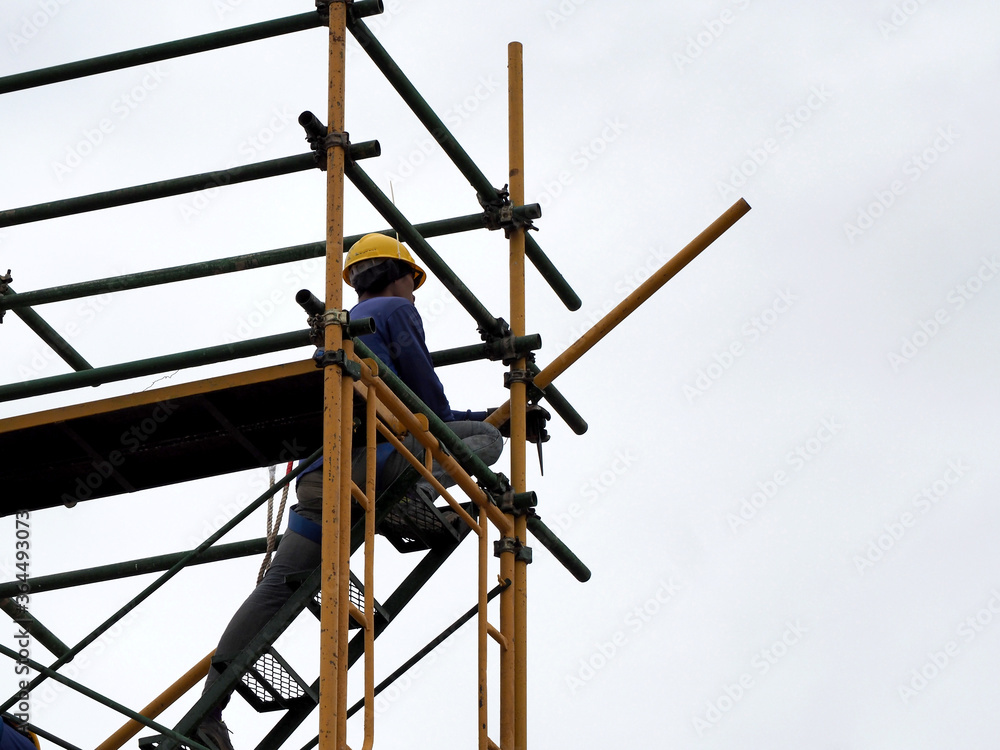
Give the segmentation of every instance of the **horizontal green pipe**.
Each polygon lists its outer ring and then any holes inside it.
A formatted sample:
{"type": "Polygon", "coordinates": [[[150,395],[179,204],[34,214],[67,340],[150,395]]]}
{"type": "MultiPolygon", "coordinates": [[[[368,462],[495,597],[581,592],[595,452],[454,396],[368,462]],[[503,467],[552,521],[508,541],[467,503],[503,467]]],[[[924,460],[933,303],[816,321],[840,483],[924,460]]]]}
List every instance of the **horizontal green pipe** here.
{"type": "MultiPolygon", "coordinates": [[[[30,595],[76,586],[84,585],[167,570],[179,560],[192,553],[188,551],[168,554],[44,576],[30,578],[30,595]]],[[[258,554],[266,552],[267,542],[266,538],[258,538],[209,548],[190,564],[194,565],[258,554]]],[[[18,593],[21,582],[13,581],[0,584],[0,599],[14,596],[18,593]]],[[[276,541],[280,540],[280,534],[276,541]]]]}
{"type": "Polygon", "coordinates": [[[277,36],[326,25],[327,21],[315,11],[288,17],[169,42],[8,76],[0,78],[0,94],[27,89],[102,73],[161,61],[187,55],[277,36]]]}
{"type": "MultiPolygon", "coordinates": [[[[0,211],[0,227],[17,225],[152,200],[313,169],[318,167],[314,153],[286,157],[210,172],[72,198],[0,211]]],[[[350,146],[352,158],[358,159],[378,154],[377,142],[362,142],[350,146]]]]}
{"type": "MultiPolygon", "coordinates": [[[[79,354],[70,344],[30,307],[25,306],[14,311],[25,324],[61,357],[68,364],[76,371],[80,371],[92,369],[92,365],[79,354]]],[[[6,300],[17,296],[13,289],[7,284],[2,284],[3,294],[0,294],[0,305],[6,300]]],[[[0,307],[0,312],[5,308],[0,307]]]]}
{"type": "Polygon", "coordinates": [[[255,356],[309,345],[309,331],[296,331],[179,353],[33,380],[21,383],[0,386],[0,402],[69,390],[81,387],[118,381],[192,367],[213,364],[233,359],[255,356]]]}
{"type": "Polygon", "coordinates": [[[528,529],[572,575],[582,582],[588,581],[591,576],[591,571],[537,516],[529,515],[526,520],[528,529]]]}
{"type": "MultiPolygon", "coordinates": [[[[349,29],[379,69],[476,191],[481,205],[486,206],[500,204],[498,192],[453,136],[442,121],[424,99],[362,21],[349,18],[349,29]]],[[[582,306],[581,300],[533,239],[526,233],[525,253],[529,259],[567,308],[576,311],[582,306]]]]}
{"type": "Polygon", "coordinates": [[[26,663],[31,669],[55,680],[81,694],[155,730],[163,734],[185,742],[187,746],[196,750],[210,750],[202,744],[188,740],[183,736],[166,727],[87,687],[82,684],[63,675],[52,669],[29,658],[21,658],[18,653],[0,644],[0,653],[19,663],[26,663]]]}
{"type": "MultiPolygon", "coordinates": [[[[311,243],[155,270],[136,273],[0,296],[0,310],[14,310],[25,307],[193,279],[321,257],[325,256],[325,242],[311,243]]],[[[418,224],[413,227],[425,237],[431,237],[486,228],[485,215],[480,213],[418,224]]],[[[364,235],[360,234],[344,237],[345,252],[364,235]]],[[[537,203],[515,209],[515,214],[532,215],[537,203]]],[[[395,229],[379,229],[377,233],[393,236],[395,229]]]]}
{"type": "Polygon", "coordinates": [[[345,166],[345,174],[368,201],[399,234],[439,281],[444,285],[475,320],[481,330],[492,336],[501,336],[505,334],[501,321],[493,317],[462,281],[430,246],[393,203],[356,163],[348,162],[345,166]]]}
{"type": "MultiPolygon", "coordinates": [[[[431,352],[432,364],[436,367],[446,366],[484,359],[500,359],[501,355],[499,345],[502,340],[496,339],[489,343],[484,343],[431,352]]],[[[541,336],[536,334],[514,338],[514,347],[517,352],[524,352],[533,351],[541,348],[541,336]]]]}

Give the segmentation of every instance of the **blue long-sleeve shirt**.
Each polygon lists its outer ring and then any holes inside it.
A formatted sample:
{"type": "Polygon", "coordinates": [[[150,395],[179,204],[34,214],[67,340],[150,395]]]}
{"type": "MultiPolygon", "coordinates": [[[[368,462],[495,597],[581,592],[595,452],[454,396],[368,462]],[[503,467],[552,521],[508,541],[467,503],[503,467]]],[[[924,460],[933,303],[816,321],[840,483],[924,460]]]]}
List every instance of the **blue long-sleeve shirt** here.
{"type": "Polygon", "coordinates": [[[486,418],[488,412],[452,411],[440,380],[434,370],[419,313],[413,304],[405,299],[397,297],[373,297],[357,304],[351,311],[351,318],[371,317],[375,320],[376,332],[359,338],[383,362],[443,421],[457,421],[464,420],[481,421],[486,418]]]}
{"type": "MultiPolygon", "coordinates": [[[[408,300],[393,296],[370,298],[357,304],[349,313],[353,319],[372,317],[377,331],[358,338],[385,364],[443,421],[483,421],[489,412],[457,411],[452,410],[439,378],[435,372],[427,346],[421,318],[415,306],[408,300]]],[[[299,477],[322,466],[321,457],[308,467],[299,477]]],[[[390,451],[383,451],[378,460],[380,467],[390,451]]]]}

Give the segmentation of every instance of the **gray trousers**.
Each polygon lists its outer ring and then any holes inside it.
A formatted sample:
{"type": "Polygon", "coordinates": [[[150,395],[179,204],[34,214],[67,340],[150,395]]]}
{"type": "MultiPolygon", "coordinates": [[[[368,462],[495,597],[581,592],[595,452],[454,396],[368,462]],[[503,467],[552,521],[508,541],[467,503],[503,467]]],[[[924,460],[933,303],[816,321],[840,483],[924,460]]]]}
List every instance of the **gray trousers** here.
{"type": "MultiPolygon", "coordinates": [[[[292,590],[284,583],[285,577],[311,572],[321,563],[320,545],[295,532],[286,530],[277,548],[268,571],[237,611],[222,635],[216,650],[216,658],[228,661],[242,650],[290,597],[292,590]]],[[[502,451],[503,439],[497,429],[485,422],[460,421],[447,424],[476,455],[488,465],[496,463],[502,451]]],[[[298,483],[296,513],[321,523],[322,499],[322,471],[314,471],[301,477],[298,483]]],[[[385,488],[411,464],[394,450],[377,476],[379,489],[385,488]]],[[[352,463],[352,478],[359,486],[364,487],[366,461],[364,448],[354,451],[352,463]]],[[[454,485],[454,480],[435,461],[432,472],[445,488],[454,485]]],[[[405,446],[419,458],[423,457],[423,448],[411,435],[403,440],[405,446]]],[[[430,498],[438,496],[423,478],[417,482],[418,491],[430,498]]],[[[221,674],[213,666],[209,671],[205,686],[206,691],[221,674]]],[[[228,703],[228,696],[221,704],[228,703]]]]}

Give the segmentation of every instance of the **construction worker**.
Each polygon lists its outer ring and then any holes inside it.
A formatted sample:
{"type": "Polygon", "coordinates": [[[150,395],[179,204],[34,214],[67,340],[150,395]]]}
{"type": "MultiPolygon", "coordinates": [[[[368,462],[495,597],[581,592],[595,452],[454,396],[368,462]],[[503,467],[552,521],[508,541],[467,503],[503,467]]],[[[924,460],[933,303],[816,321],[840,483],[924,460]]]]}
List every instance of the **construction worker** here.
{"type": "MultiPolygon", "coordinates": [[[[498,429],[483,421],[489,412],[453,411],[432,365],[420,316],[414,304],[414,291],[424,283],[427,275],[413,260],[405,246],[394,239],[377,233],[362,237],[348,252],[344,268],[344,280],[358,292],[359,301],[351,311],[352,318],[373,317],[377,332],[360,338],[486,464],[493,464],[501,455],[503,439],[498,429]]],[[[296,482],[297,505],[292,508],[287,532],[283,536],[267,574],[236,613],[219,642],[215,657],[227,661],[244,648],[291,595],[284,577],[310,572],[320,564],[319,534],[322,511],[321,458],[305,469],[296,482]]],[[[430,502],[438,495],[423,478],[409,491],[379,531],[403,533],[420,523],[410,509],[430,502]]],[[[201,723],[195,736],[221,750],[232,750],[228,729],[221,717],[227,698],[201,723]]],[[[377,487],[383,490],[411,464],[387,444],[377,446],[377,487]]],[[[365,476],[365,447],[355,448],[352,460],[352,478],[363,488],[365,476]]],[[[418,459],[423,457],[423,447],[410,435],[403,443],[418,459]]],[[[446,487],[455,483],[435,462],[432,473],[446,487]]],[[[449,509],[437,517],[448,523],[461,523],[449,509]]],[[[206,682],[206,691],[220,675],[213,666],[206,682]]]]}

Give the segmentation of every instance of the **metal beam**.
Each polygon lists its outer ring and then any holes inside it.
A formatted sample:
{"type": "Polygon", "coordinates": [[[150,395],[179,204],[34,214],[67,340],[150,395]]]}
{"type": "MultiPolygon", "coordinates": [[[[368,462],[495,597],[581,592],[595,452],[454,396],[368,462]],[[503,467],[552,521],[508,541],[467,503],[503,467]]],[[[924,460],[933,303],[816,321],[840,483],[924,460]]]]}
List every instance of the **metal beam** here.
{"type": "Polygon", "coordinates": [[[254,356],[310,345],[309,332],[305,330],[274,335],[195,350],[156,357],[38,379],[22,383],[0,386],[0,402],[74,389],[90,385],[97,385],[186,368],[217,363],[234,359],[254,356]]]}
{"type": "MultiPolygon", "coordinates": [[[[31,578],[31,595],[60,589],[158,572],[169,569],[179,561],[191,555],[193,550],[173,553],[72,571],[31,578]]],[[[187,564],[196,565],[264,553],[267,546],[266,538],[255,539],[211,547],[187,564]]],[[[22,582],[14,581],[0,584],[0,599],[16,595],[22,582]]],[[[275,543],[281,540],[279,534],[275,543]]]]}
{"type": "MultiPolygon", "coordinates": [[[[0,211],[0,227],[12,226],[114,207],[257,180],[318,168],[314,153],[286,157],[204,173],[50,202],[0,211]]],[[[352,158],[361,159],[378,156],[379,150],[377,141],[356,143],[351,146],[352,158]]]]}
{"type": "MultiPolygon", "coordinates": [[[[4,296],[0,296],[0,310],[14,310],[37,305],[200,278],[309,259],[323,257],[326,251],[325,241],[305,244],[148,271],[64,285],[14,294],[12,290],[4,296]]],[[[479,213],[418,224],[413,226],[423,237],[432,237],[487,228],[485,214],[479,213]]],[[[540,212],[536,203],[514,209],[514,215],[525,218],[537,218],[540,212]]],[[[364,235],[345,236],[344,245],[346,251],[364,235]]],[[[389,228],[375,232],[391,236],[396,230],[389,228]]]]}
{"type": "Polygon", "coordinates": [[[318,12],[311,12],[269,21],[107,55],[8,76],[0,78],[0,94],[37,87],[126,68],[163,61],[169,59],[300,31],[325,25],[326,21],[318,12]]]}

